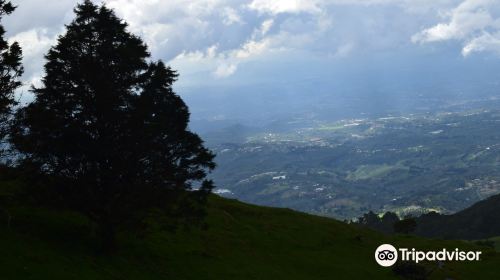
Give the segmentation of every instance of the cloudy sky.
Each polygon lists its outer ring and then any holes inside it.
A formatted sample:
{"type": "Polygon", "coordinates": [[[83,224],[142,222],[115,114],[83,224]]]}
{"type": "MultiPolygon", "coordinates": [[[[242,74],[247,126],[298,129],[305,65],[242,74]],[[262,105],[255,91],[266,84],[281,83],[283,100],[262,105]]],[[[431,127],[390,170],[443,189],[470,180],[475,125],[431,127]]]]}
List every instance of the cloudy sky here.
{"type": "MultiPolygon", "coordinates": [[[[268,79],[270,74],[279,72],[283,80],[293,76],[294,69],[286,62],[295,61],[294,66],[321,65],[310,69],[309,74],[314,75],[314,71],[322,72],[327,65],[341,65],[345,59],[394,53],[416,56],[434,52],[440,52],[465,61],[484,55],[494,58],[500,57],[500,0],[260,0],[107,0],[103,2],[129,23],[130,31],[141,35],[148,44],[154,57],[166,61],[181,73],[180,86],[211,84],[243,84],[268,79]]],[[[11,0],[19,7],[14,14],[4,19],[10,40],[19,41],[23,47],[26,72],[24,78],[27,84],[35,83],[40,76],[43,63],[43,55],[54,42],[57,35],[64,33],[64,25],[73,19],[72,9],[78,1],[70,0],[11,0]]]]}

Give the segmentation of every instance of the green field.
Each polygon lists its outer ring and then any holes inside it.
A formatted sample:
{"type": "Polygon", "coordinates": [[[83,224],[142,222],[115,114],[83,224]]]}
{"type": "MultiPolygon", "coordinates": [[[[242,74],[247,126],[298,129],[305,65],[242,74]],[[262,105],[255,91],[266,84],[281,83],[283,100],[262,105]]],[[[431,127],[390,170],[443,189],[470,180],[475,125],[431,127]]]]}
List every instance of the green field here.
{"type": "Polygon", "coordinates": [[[141,238],[129,233],[120,235],[120,249],[113,255],[100,255],[96,253],[96,240],[89,234],[90,229],[85,219],[73,214],[57,213],[39,209],[18,209],[13,212],[14,216],[9,229],[2,215],[0,231],[0,247],[2,251],[0,258],[1,280],[20,279],[228,279],[398,279],[391,269],[379,267],[374,260],[374,250],[378,245],[385,243],[424,250],[429,249],[453,248],[483,250],[484,259],[476,263],[445,263],[441,269],[434,263],[425,264],[430,273],[430,279],[498,279],[500,275],[500,254],[486,248],[463,242],[431,240],[408,236],[391,237],[326,218],[309,215],[290,210],[254,206],[213,196],[210,200],[207,229],[179,229],[176,233],[153,230],[141,238]]]}
{"type": "Polygon", "coordinates": [[[355,181],[362,180],[367,180],[373,178],[379,178],[387,175],[391,172],[400,171],[407,171],[410,169],[407,167],[401,166],[397,164],[395,165],[390,165],[385,164],[381,165],[362,165],[355,170],[355,171],[351,173],[347,176],[347,180],[355,181]]]}

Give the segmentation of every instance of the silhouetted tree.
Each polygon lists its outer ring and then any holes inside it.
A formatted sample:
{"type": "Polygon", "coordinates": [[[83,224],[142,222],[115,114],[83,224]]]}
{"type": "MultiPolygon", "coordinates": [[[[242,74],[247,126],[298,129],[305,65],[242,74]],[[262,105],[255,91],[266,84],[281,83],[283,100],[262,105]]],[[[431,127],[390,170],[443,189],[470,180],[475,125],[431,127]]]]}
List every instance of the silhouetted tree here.
{"type": "Polygon", "coordinates": [[[387,212],[381,217],[373,212],[371,211],[367,213],[362,216],[358,218],[357,224],[379,231],[387,233],[394,233],[394,224],[399,221],[399,217],[395,213],[391,212],[387,212]]]}
{"type": "MultiPolygon", "coordinates": [[[[16,103],[14,99],[14,92],[22,83],[17,79],[23,74],[23,68],[21,63],[22,57],[22,50],[17,42],[10,44],[4,39],[5,30],[1,24],[0,26],[0,143],[3,146],[5,138],[8,133],[8,128],[12,113],[12,108],[16,103]]],[[[15,8],[10,1],[0,0],[0,20],[6,15],[11,14],[15,9],[15,8]]]]}
{"type": "Polygon", "coordinates": [[[407,234],[414,232],[417,226],[416,220],[413,218],[405,218],[405,219],[398,221],[395,223],[394,224],[394,230],[396,233],[400,233],[407,234]]]}
{"type": "Polygon", "coordinates": [[[115,233],[119,228],[130,224],[157,209],[163,214],[175,216],[200,213],[202,203],[212,188],[212,182],[206,179],[207,173],[215,167],[213,161],[214,155],[204,147],[201,138],[188,130],[189,110],[180,97],[173,92],[172,85],[178,74],[160,62],[146,62],[150,56],[142,40],[126,31],[127,25],[115,16],[112,10],[86,1],[75,9],[76,19],[67,26],[67,31],[47,54],[42,88],[33,88],[36,100],[18,112],[12,138],[16,148],[25,154],[24,165],[47,179],[43,185],[33,192],[55,206],[81,211],[97,224],[106,249],[112,249],[115,244],[115,233]],[[197,186],[198,191],[187,191],[197,186]]]}
{"type": "MultiPolygon", "coordinates": [[[[23,74],[23,68],[21,63],[22,57],[22,50],[17,42],[10,44],[4,39],[5,31],[4,26],[0,24],[0,155],[2,159],[0,163],[3,164],[6,162],[5,155],[6,141],[12,117],[12,110],[16,102],[14,98],[14,92],[22,83],[17,79],[23,74]]],[[[10,226],[11,215],[5,206],[11,199],[11,195],[4,194],[0,196],[0,213],[5,214],[7,225],[10,226]]],[[[0,22],[3,17],[12,13],[16,7],[14,7],[10,1],[0,0],[0,22]]],[[[0,166],[0,176],[6,175],[10,171],[4,166],[0,166]]]]}
{"type": "Polygon", "coordinates": [[[362,214],[364,215],[358,218],[358,223],[361,225],[371,228],[378,228],[380,224],[381,221],[379,216],[372,211],[367,212],[369,213],[362,214]]]}
{"type": "Polygon", "coordinates": [[[393,233],[394,231],[394,224],[398,222],[400,220],[398,216],[393,212],[389,212],[391,211],[387,212],[386,212],[381,219],[381,224],[382,224],[381,228],[383,229],[383,232],[389,233],[393,233]]]}

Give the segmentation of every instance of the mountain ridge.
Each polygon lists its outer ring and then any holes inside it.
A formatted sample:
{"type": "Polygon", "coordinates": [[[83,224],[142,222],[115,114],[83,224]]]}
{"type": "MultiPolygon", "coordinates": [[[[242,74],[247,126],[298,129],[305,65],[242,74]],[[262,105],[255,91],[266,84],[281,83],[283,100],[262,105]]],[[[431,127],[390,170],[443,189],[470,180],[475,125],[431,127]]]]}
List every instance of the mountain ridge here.
{"type": "Polygon", "coordinates": [[[417,223],[415,234],[427,237],[453,239],[482,239],[500,236],[500,194],[489,197],[467,208],[454,214],[448,215],[440,215],[436,213],[430,213],[423,215],[416,219],[417,223]]]}

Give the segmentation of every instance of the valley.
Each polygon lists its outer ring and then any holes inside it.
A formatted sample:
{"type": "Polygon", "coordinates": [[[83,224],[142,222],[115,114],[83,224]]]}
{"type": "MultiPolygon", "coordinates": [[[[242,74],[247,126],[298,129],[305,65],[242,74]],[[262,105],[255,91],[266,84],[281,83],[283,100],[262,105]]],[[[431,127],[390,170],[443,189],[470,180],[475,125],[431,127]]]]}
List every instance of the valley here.
{"type": "Polygon", "coordinates": [[[500,158],[500,111],[484,109],[401,115],[391,115],[375,118],[346,119],[338,121],[321,121],[305,118],[276,122],[264,128],[257,128],[238,125],[207,135],[206,139],[216,153],[218,167],[213,176],[217,186],[216,193],[256,204],[291,208],[301,211],[343,219],[352,219],[370,210],[378,213],[393,211],[402,216],[429,212],[452,213],[465,208],[478,201],[500,192],[500,174],[498,170],[500,158]]]}

